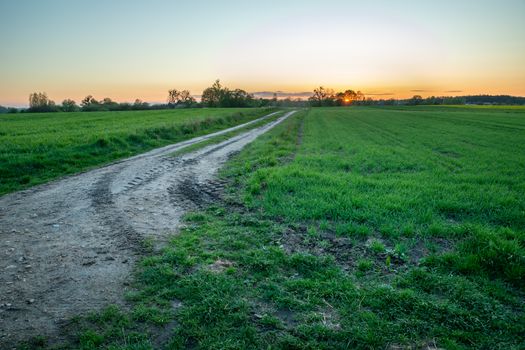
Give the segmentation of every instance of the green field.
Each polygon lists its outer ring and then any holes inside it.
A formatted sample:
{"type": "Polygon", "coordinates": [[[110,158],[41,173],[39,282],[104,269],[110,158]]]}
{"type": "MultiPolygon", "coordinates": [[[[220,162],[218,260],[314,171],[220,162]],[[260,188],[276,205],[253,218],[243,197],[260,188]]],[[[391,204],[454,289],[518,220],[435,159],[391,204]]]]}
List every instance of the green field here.
{"type": "Polygon", "coordinates": [[[21,189],[59,177],[165,145],[246,122],[266,114],[268,110],[258,109],[180,109],[174,110],[111,112],[46,113],[34,114],[0,115],[0,195],[9,192],[21,189]]]}
{"type": "Polygon", "coordinates": [[[81,348],[148,349],[164,344],[173,349],[520,349],[525,345],[525,165],[525,109],[433,108],[322,108],[302,111],[255,141],[231,161],[221,175],[230,181],[230,189],[224,201],[188,215],[185,227],[163,251],[144,258],[136,277],[136,291],[127,296],[134,306],[130,312],[110,308],[101,314],[93,315],[73,326],[72,346],[81,348]]]}
{"type": "MultiPolygon", "coordinates": [[[[66,348],[103,349],[197,348],[201,349],[522,349],[525,342],[525,152],[525,108],[480,109],[476,108],[404,107],[400,108],[319,108],[300,112],[248,146],[224,168],[221,175],[231,183],[223,201],[187,215],[185,227],[160,254],[153,252],[142,260],[134,282],[135,291],[126,296],[133,307],[128,312],[112,306],[103,312],[82,317],[72,324],[66,348]]],[[[46,343],[41,338],[29,344],[30,349],[46,343]]]]}

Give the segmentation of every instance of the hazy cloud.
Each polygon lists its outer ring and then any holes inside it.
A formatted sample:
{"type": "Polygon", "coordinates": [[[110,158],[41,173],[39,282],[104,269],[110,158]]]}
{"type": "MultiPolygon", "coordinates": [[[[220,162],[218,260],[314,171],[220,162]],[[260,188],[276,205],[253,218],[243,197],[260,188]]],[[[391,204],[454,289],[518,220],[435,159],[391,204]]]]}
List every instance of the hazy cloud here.
{"type": "Polygon", "coordinates": [[[394,93],[386,92],[382,93],[364,93],[365,96],[390,96],[394,95],[394,93]]]}
{"type": "Polygon", "coordinates": [[[260,91],[256,92],[252,92],[253,95],[260,98],[273,98],[274,94],[277,94],[277,97],[281,98],[292,97],[297,97],[295,98],[304,97],[308,97],[312,96],[312,92],[293,92],[273,91],[260,91]]]}
{"type": "MultiPolygon", "coordinates": [[[[417,89],[412,89],[414,90],[409,90],[412,92],[423,93],[438,92],[435,90],[417,89]]],[[[442,92],[449,93],[459,93],[464,92],[461,90],[447,90],[442,92]]]]}

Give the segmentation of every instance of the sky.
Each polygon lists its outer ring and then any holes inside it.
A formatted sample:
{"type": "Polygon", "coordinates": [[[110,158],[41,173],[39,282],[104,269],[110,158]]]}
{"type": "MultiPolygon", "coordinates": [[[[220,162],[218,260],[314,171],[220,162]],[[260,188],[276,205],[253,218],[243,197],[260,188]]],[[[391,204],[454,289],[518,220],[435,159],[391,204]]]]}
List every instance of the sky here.
{"type": "Polygon", "coordinates": [[[163,0],[0,0],[0,105],[25,106],[31,92],[42,91],[59,104],[66,97],[78,101],[90,94],[99,99],[106,97],[119,101],[133,101],[137,98],[150,102],[164,102],[169,88],[187,89],[197,96],[217,79],[230,88],[241,88],[251,92],[267,92],[280,91],[282,96],[298,96],[320,85],[337,90],[349,89],[360,90],[372,98],[400,98],[421,95],[509,94],[525,96],[525,0],[374,0],[370,1],[250,0],[203,0],[195,1],[163,0]]]}

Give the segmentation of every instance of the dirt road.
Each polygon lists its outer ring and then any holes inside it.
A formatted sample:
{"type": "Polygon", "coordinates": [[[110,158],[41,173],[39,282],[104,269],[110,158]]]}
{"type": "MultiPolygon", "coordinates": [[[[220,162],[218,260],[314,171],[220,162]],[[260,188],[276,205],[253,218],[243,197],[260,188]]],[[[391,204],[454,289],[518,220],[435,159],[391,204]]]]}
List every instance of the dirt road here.
{"type": "Polygon", "coordinates": [[[240,128],[244,125],[154,150],[111,165],[0,198],[0,345],[7,347],[20,340],[39,334],[55,337],[59,332],[61,324],[76,315],[108,305],[121,303],[135,262],[139,259],[143,238],[151,238],[158,241],[175,231],[183,213],[203,200],[212,198],[222,185],[215,177],[217,171],[229,156],[294,113],[290,111],[278,119],[214,145],[177,157],[169,155],[185,147],[220,134],[240,128]]]}

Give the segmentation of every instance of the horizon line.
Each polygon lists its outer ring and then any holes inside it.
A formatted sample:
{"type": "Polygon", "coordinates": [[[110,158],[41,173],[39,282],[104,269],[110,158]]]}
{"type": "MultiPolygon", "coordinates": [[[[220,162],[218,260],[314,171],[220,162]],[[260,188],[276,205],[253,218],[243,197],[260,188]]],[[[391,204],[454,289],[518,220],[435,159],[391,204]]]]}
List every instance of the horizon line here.
{"type": "MultiPolygon", "coordinates": [[[[296,100],[303,100],[302,97],[305,97],[304,101],[313,96],[313,92],[284,92],[279,90],[274,92],[270,90],[267,91],[247,92],[258,99],[269,99],[275,92],[277,95],[277,99],[282,100],[289,98],[296,97],[296,100]]],[[[525,98],[525,95],[502,94],[500,93],[495,94],[485,93],[473,93],[475,94],[447,95],[431,94],[422,97],[423,99],[432,97],[439,98],[453,98],[475,96],[490,96],[494,97],[499,96],[504,96],[520,98],[525,98]]],[[[369,98],[373,100],[408,100],[417,95],[417,92],[431,91],[430,90],[414,89],[409,91],[416,93],[413,96],[405,97],[376,98],[379,97],[394,96],[394,93],[363,93],[364,97],[371,96],[369,98]]],[[[29,108],[29,103],[19,104],[21,103],[0,103],[0,107],[11,108],[29,108]]],[[[167,104],[167,101],[153,100],[145,100],[138,98],[134,99],[153,105],[160,105],[167,104]]],[[[131,104],[135,102],[133,99],[129,100],[114,100],[113,98],[109,97],[112,101],[120,104],[127,103],[131,104]]],[[[191,96],[199,100],[203,96],[200,94],[192,94],[191,96]]],[[[461,90],[447,90],[446,92],[461,92],[461,90]]],[[[60,105],[61,101],[56,101],[50,98],[54,102],[58,105],[60,105]]],[[[77,105],[81,105],[79,101],[77,105]]],[[[94,95],[88,94],[87,96],[94,95]]]]}

